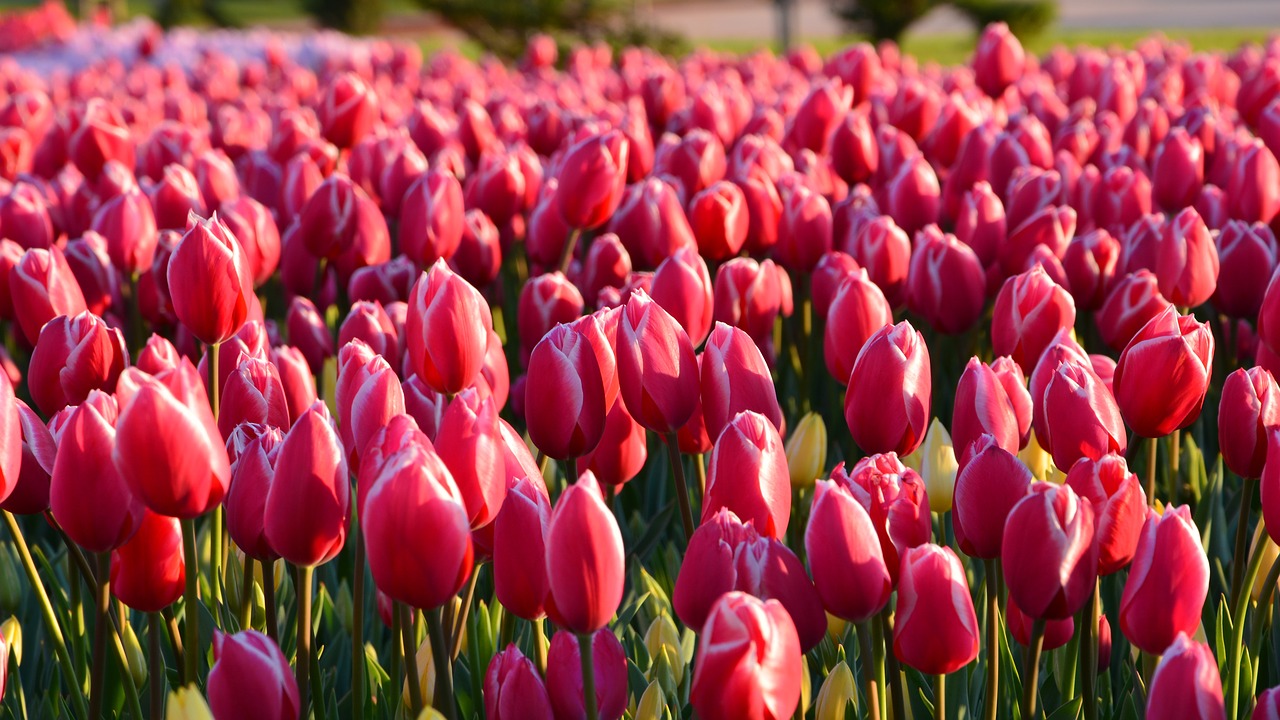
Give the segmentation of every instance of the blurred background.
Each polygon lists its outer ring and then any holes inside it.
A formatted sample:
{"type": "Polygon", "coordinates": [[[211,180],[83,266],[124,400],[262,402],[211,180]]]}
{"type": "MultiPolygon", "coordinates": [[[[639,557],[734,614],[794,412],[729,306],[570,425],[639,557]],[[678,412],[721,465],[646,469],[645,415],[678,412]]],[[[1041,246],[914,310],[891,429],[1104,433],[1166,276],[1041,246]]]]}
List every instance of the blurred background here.
{"type": "MultiPolygon", "coordinates": [[[[1031,51],[1042,52],[1057,44],[1129,45],[1157,30],[1200,49],[1235,48],[1240,42],[1261,40],[1280,27],[1280,0],[919,0],[66,0],[69,16],[114,23],[146,14],[164,26],[262,27],[298,31],[321,26],[359,35],[381,35],[418,41],[426,51],[450,46],[472,56],[488,52],[507,57],[518,57],[530,35],[546,32],[566,44],[603,41],[617,46],[644,44],[676,54],[698,47],[739,52],[765,47],[778,51],[806,43],[824,54],[855,39],[892,40],[923,61],[960,62],[973,50],[977,29],[993,21],[1005,21],[1031,51]]],[[[0,0],[0,14],[35,15],[61,3],[54,0],[0,0]]],[[[19,39],[0,37],[0,46],[19,39]]]]}

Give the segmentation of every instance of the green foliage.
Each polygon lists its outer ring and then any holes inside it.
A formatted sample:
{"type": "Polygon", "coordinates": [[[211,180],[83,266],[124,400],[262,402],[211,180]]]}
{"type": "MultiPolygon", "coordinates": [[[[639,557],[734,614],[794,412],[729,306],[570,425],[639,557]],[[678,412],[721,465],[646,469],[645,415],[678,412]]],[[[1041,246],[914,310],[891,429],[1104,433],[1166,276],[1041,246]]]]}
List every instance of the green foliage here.
{"type": "Polygon", "coordinates": [[[976,27],[980,28],[995,22],[1005,22],[1013,34],[1021,38],[1029,37],[1039,34],[1048,28],[1056,18],[1057,10],[1056,4],[1050,0],[955,0],[951,5],[971,19],[976,27]]]}
{"type": "Polygon", "coordinates": [[[377,31],[384,9],[382,0],[305,0],[305,9],[323,27],[331,28],[354,34],[368,34],[377,31]]]}
{"type": "Polygon", "coordinates": [[[1050,0],[928,0],[832,0],[832,6],[836,14],[847,22],[855,30],[877,40],[900,40],[911,25],[936,7],[949,4],[971,19],[977,29],[994,22],[1006,22],[1016,36],[1029,37],[1046,29],[1056,17],[1056,4],[1050,0]]]}

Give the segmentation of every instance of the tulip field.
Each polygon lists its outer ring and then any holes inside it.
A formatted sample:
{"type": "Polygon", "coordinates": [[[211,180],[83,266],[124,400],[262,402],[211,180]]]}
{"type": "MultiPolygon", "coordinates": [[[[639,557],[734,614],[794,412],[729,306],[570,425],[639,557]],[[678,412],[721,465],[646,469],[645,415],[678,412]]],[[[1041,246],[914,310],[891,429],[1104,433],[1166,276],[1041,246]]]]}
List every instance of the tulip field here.
{"type": "Polygon", "coordinates": [[[539,35],[515,63],[325,32],[161,30],[149,22],[78,24],[56,3],[0,18],[0,718],[541,720],[1280,719],[1280,386],[1280,38],[1213,53],[1160,37],[1126,48],[1060,47],[1036,58],[1001,23],[986,27],[966,64],[920,63],[890,43],[816,52],[662,55],[647,49],[563,45],[539,35]]]}

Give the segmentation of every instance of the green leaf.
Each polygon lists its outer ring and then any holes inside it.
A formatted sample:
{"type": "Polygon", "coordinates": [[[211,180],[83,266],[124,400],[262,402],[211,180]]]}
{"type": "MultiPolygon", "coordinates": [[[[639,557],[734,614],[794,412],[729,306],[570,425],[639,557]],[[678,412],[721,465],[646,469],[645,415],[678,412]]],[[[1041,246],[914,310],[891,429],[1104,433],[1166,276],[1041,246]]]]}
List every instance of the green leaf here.
{"type": "Polygon", "coordinates": [[[1074,720],[1079,717],[1083,706],[1083,697],[1078,697],[1064,703],[1051,714],[1045,720],[1074,720]]]}

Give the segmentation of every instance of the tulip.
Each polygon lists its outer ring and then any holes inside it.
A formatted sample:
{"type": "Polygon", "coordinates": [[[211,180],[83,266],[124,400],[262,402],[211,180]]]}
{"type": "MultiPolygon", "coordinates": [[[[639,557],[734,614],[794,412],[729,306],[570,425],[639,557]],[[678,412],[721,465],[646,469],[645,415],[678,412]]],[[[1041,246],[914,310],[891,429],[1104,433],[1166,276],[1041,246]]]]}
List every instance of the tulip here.
{"type": "Polygon", "coordinates": [[[873,453],[895,452],[909,455],[922,441],[928,423],[931,392],[930,385],[930,358],[923,338],[908,322],[904,321],[896,325],[884,327],[871,336],[858,354],[850,379],[845,404],[845,417],[855,441],[864,452],[873,453]]]}
{"type": "Polygon", "coordinates": [[[984,266],[990,266],[995,260],[1000,247],[1006,239],[1007,220],[1004,208],[999,197],[985,180],[974,183],[973,188],[965,193],[955,224],[955,234],[957,239],[972,248],[984,266]]]}
{"type": "MultiPolygon", "coordinates": [[[[364,499],[360,515],[370,571],[379,589],[391,597],[412,607],[426,610],[438,607],[462,589],[473,568],[473,549],[463,498],[443,462],[429,447],[412,444],[386,460],[364,499]]],[[[288,438],[279,461],[284,462],[288,438]]]]}
{"type": "Polygon", "coordinates": [[[985,307],[986,275],[976,253],[968,246],[949,234],[937,234],[926,232],[918,233],[907,284],[908,307],[925,318],[936,331],[948,334],[962,334],[977,321],[985,307]]]}
{"type": "Polygon", "coordinates": [[[464,229],[463,217],[465,212],[462,186],[454,176],[438,169],[433,169],[414,181],[405,192],[400,207],[399,241],[402,252],[422,267],[433,265],[438,259],[450,259],[458,249],[463,237],[464,229]]]}
{"type": "Polygon", "coordinates": [[[556,196],[559,200],[560,213],[569,226],[576,229],[592,229],[604,224],[620,206],[625,185],[630,143],[620,131],[615,130],[604,134],[589,137],[570,148],[561,162],[561,169],[558,176],[559,186],[556,196]]]}
{"type": "Polygon", "coordinates": [[[261,717],[265,720],[287,720],[297,717],[301,706],[297,684],[289,667],[289,662],[274,641],[252,629],[229,635],[215,629],[213,642],[215,660],[209,673],[207,688],[209,703],[215,718],[261,717]]]}
{"type": "Polygon", "coordinates": [[[944,675],[955,671],[977,658],[980,643],[977,619],[967,586],[963,567],[951,548],[930,544],[925,544],[907,550],[902,559],[901,577],[895,614],[893,645],[895,655],[903,663],[924,673],[944,675]]]}
{"type": "Polygon", "coordinates": [[[215,720],[206,702],[195,684],[191,684],[170,693],[166,704],[167,708],[165,716],[166,720],[215,720]]]}
{"type": "Polygon", "coordinates": [[[866,270],[862,269],[853,273],[840,284],[831,302],[824,330],[824,360],[828,370],[839,383],[847,384],[861,350],[870,338],[883,328],[892,324],[892,314],[890,306],[880,288],[873,284],[866,270]]]}
{"type": "Polygon", "coordinates": [[[104,99],[96,98],[88,101],[82,112],[76,119],[79,123],[67,139],[66,155],[87,179],[96,180],[102,172],[104,165],[110,161],[118,161],[128,168],[134,165],[134,143],[129,129],[117,108],[104,99]]]}
{"type": "Polygon", "coordinates": [[[1004,283],[996,300],[992,323],[992,346],[996,355],[1010,355],[1026,374],[1033,369],[1041,354],[1059,330],[1073,326],[1075,319],[1075,306],[1070,294],[1052,281],[1042,268],[1038,267],[1010,278],[1004,283]]]}
{"type": "Polygon", "coordinates": [[[622,539],[616,520],[605,504],[597,482],[593,475],[585,473],[562,494],[554,507],[546,531],[546,569],[550,591],[547,599],[546,612],[556,624],[579,634],[590,634],[605,626],[615,613],[622,598],[625,576],[622,539]]]}
{"type": "Polygon", "coordinates": [[[1226,187],[1231,217],[1249,222],[1261,222],[1267,225],[1280,210],[1280,163],[1260,139],[1254,138],[1237,149],[1235,159],[1230,172],[1230,180],[1226,187]]]}
{"type": "Polygon", "coordinates": [[[1280,687],[1274,687],[1263,691],[1258,695],[1251,719],[1254,720],[1271,720],[1280,716],[1280,687]]]}
{"type": "Polygon", "coordinates": [[[281,429],[264,426],[240,425],[229,439],[227,444],[244,443],[231,467],[231,479],[226,502],[226,517],[229,536],[247,556],[264,561],[274,560],[276,556],[265,536],[264,525],[264,512],[267,495],[274,476],[279,447],[285,436],[281,429]],[[254,428],[255,436],[250,436],[248,428],[254,428]]]}
{"type": "Polygon", "coordinates": [[[917,473],[903,465],[893,453],[866,456],[847,472],[841,463],[831,472],[831,479],[846,487],[867,510],[876,529],[883,556],[891,577],[896,585],[900,563],[899,559],[907,549],[929,542],[932,530],[927,493],[923,481],[917,473]]]}
{"type": "MultiPolygon", "coordinates": [[[[566,718],[585,717],[583,672],[580,643],[591,642],[591,664],[595,694],[594,703],[600,720],[617,720],[622,717],[627,705],[628,665],[624,649],[614,634],[605,628],[586,636],[575,638],[570,632],[559,632],[553,636],[547,652],[546,689],[555,717],[566,718]]],[[[532,710],[525,702],[528,698],[521,696],[521,719],[532,710]]]]}
{"type": "Polygon", "coordinates": [[[1121,251],[1120,242],[1106,230],[1099,228],[1091,232],[1073,237],[1067,247],[1062,262],[1072,297],[1079,310],[1097,310],[1107,297],[1107,292],[1114,282],[1121,251]]]}
{"type": "Polygon", "coordinates": [[[1248,369],[1240,368],[1228,375],[1222,387],[1218,418],[1218,437],[1223,460],[1227,467],[1240,476],[1248,478],[1260,478],[1267,458],[1267,430],[1280,424],[1280,391],[1271,373],[1261,366],[1248,369]]]}
{"type": "Polygon", "coordinates": [[[903,464],[919,473],[924,481],[929,499],[931,511],[941,514],[952,510],[955,483],[959,467],[951,437],[939,419],[935,417],[932,421],[926,434],[924,442],[910,455],[902,459],[903,464]]]}
{"type": "Polygon", "coordinates": [[[894,222],[894,218],[883,214],[867,223],[850,238],[841,249],[851,255],[859,265],[867,271],[869,277],[882,291],[891,308],[901,306],[907,300],[907,282],[911,253],[910,236],[894,222]]]}
{"type": "Polygon", "coordinates": [[[1021,44],[1004,22],[989,24],[984,28],[974,55],[973,68],[977,85],[992,98],[998,98],[1006,88],[1023,76],[1025,59],[1024,52],[1021,44]]]}
{"type": "Polygon", "coordinates": [[[217,344],[229,339],[249,317],[249,302],[257,302],[251,284],[251,272],[239,244],[215,213],[208,220],[197,218],[172,253],[166,274],[174,311],[180,322],[204,343],[217,344]]]}
{"type": "Polygon", "coordinates": [[[821,256],[832,249],[832,217],[830,205],[824,197],[806,186],[800,185],[782,195],[784,203],[778,229],[778,240],[773,249],[774,256],[784,267],[799,272],[811,272],[821,256]]]}
{"type": "Polygon", "coordinates": [[[1201,612],[1208,593],[1209,564],[1188,506],[1168,506],[1160,516],[1150,511],[1142,530],[1120,602],[1120,629],[1133,645],[1146,652],[1154,654],[1162,653],[1176,640],[1178,633],[1194,632],[1200,623],[1201,612]]]}
{"type": "Polygon", "coordinates": [[[302,353],[313,375],[323,375],[325,361],[335,355],[334,343],[332,335],[321,313],[311,300],[302,296],[296,296],[291,300],[286,317],[286,326],[291,344],[302,353]]]}
{"type": "Polygon", "coordinates": [[[1127,423],[1141,436],[1155,438],[1188,426],[1199,416],[1211,376],[1214,341],[1207,323],[1198,323],[1193,316],[1182,316],[1170,305],[1144,326],[1130,342],[1118,360],[1114,378],[1115,396],[1127,423]]]}
{"type": "Polygon", "coordinates": [[[405,411],[404,395],[400,382],[387,360],[360,340],[354,340],[344,346],[339,354],[335,395],[335,403],[340,419],[340,433],[349,463],[358,469],[359,459],[372,436],[393,417],[405,411]]]}
{"type": "Polygon", "coordinates": [[[726,181],[717,181],[693,197],[689,202],[688,217],[690,226],[696,239],[699,254],[713,261],[723,261],[735,256],[740,252],[746,240],[749,228],[749,214],[744,193],[736,184],[726,181]]]}
{"type": "Polygon", "coordinates": [[[606,411],[600,368],[590,341],[567,325],[557,325],[539,341],[530,358],[526,394],[526,418],[531,440],[547,456],[558,459],[582,456],[596,447],[604,431],[606,411]]]}
{"type": "Polygon", "coordinates": [[[67,406],[82,403],[92,389],[114,392],[117,379],[127,364],[128,353],[120,331],[108,328],[103,320],[85,311],[73,317],[60,315],[46,323],[32,353],[27,382],[33,400],[43,413],[51,415],[67,406]]]}
{"type": "Polygon", "coordinates": [[[824,474],[827,449],[827,430],[821,415],[815,412],[809,412],[803,416],[784,445],[786,459],[793,488],[800,489],[813,487],[815,481],[824,474]]]}
{"type": "Polygon", "coordinates": [[[661,178],[650,177],[627,190],[607,229],[616,235],[634,263],[641,268],[655,267],[681,247],[696,247],[695,236],[685,213],[677,190],[661,178]]]}
{"type": "Polygon", "coordinates": [[[503,460],[505,449],[497,406],[492,397],[483,397],[475,388],[468,388],[450,401],[441,418],[435,441],[437,451],[452,475],[463,497],[472,528],[476,529],[488,524],[499,511],[506,493],[506,478],[503,460]]]}
{"type": "Polygon", "coordinates": [[[28,250],[8,272],[8,291],[12,299],[13,310],[24,337],[33,346],[38,342],[40,331],[46,322],[60,315],[74,316],[87,310],[85,298],[62,251],[54,246],[47,250],[41,249],[28,250]]]}
{"type": "Polygon", "coordinates": [[[791,716],[800,701],[802,665],[800,648],[794,625],[781,604],[774,600],[762,601],[744,593],[732,592],[721,597],[716,603],[701,630],[702,639],[695,659],[690,701],[699,716],[708,720],[735,718],[742,720],[780,720],[791,716]]]}
{"type": "Polygon", "coordinates": [[[486,352],[492,321],[488,306],[477,290],[449,269],[443,261],[438,261],[414,284],[405,330],[408,351],[412,370],[431,387],[441,393],[454,394],[469,386],[480,372],[486,352]]]}
{"type": "Polygon", "coordinates": [[[1159,651],[1163,655],[1150,681],[1146,711],[1148,717],[1175,717],[1193,720],[1220,720],[1225,717],[1222,683],[1213,652],[1207,644],[1194,641],[1185,633],[1178,633],[1177,637],[1167,648],[1159,651]]]}
{"type": "Polygon", "coordinates": [[[545,488],[538,482],[529,478],[520,478],[510,490],[494,522],[493,546],[495,594],[505,609],[524,619],[537,620],[545,614],[545,604],[549,591],[546,563],[545,540],[551,509],[545,488]]]}
{"type": "Polygon", "coordinates": [[[255,286],[260,286],[270,279],[279,265],[282,249],[280,231],[270,210],[263,204],[245,194],[219,207],[221,218],[231,233],[239,242],[246,259],[255,286]]]}
{"type": "Polygon", "coordinates": [[[158,238],[157,223],[150,201],[141,191],[134,189],[105,202],[97,211],[91,229],[106,238],[108,253],[113,265],[127,275],[131,275],[151,267],[158,238]]]}
{"type": "Polygon", "coordinates": [[[660,434],[672,434],[688,421],[693,412],[698,391],[696,359],[688,336],[674,319],[642,290],[632,295],[622,313],[616,346],[618,375],[621,394],[629,413],[644,427],[660,434]]]}
{"type": "Polygon", "coordinates": [[[521,290],[517,315],[522,363],[527,363],[529,354],[538,343],[556,324],[573,322],[583,314],[584,300],[578,289],[560,271],[533,277],[521,290]]]}
{"type": "Polygon", "coordinates": [[[904,161],[885,189],[888,201],[888,212],[908,236],[928,225],[938,222],[941,192],[937,176],[922,154],[917,153],[904,161]]]}
{"type": "MultiPolygon", "coordinates": [[[[45,196],[36,185],[23,181],[14,185],[0,201],[0,227],[4,227],[4,235],[24,249],[40,248],[46,249],[53,245],[56,237],[48,203],[45,196]]],[[[119,215],[119,210],[113,211],[113,215],[119,215]]],[[[114,201],[105,204],[111,205],[114,201]]]]}
{"type": "Polygon", "coordinates": [[[524,718],[531,720],[550,720],[553,716],[551,702],[548,692],[532,662],[522,654],[516,645],[510,644],[491,658],[484,680],[484,700],[486,717],[492,720],[513,720],[524,718]]]}
{"type": "Polygon", "coordinates": [[[858,272],[860,268],[855,260],[845,252],[833,251],[824,254],[815,267],[811,279],[811,290],[814,312],[819,318],[826,318],[835,295],[844,280],[858,272]]]}
{"type": "Polygon", "coordinates": [[[267,360],[252,358],[242,355],[240,362],[228,377],[222,393],[217,424],[223,438],[229,438],[233,430],[242,422],[258,423],[286,430],[290,427],[290,417],[286,396],[277,367],[267,360]]]}
{"type": "MultiPolygon", "coordinates": [[[[1005,608],[1005,618],[1010,634],[1016,642],[1025,647],[1031,647],[1035,619],[1029,617],[1019,609],[1013,598],[1008,597],[1005,608]]],[[[1074,635],[1075,627],[1074,618],[1045,621],[1042,651],[1050,651],[1066,645],[1074,635]]],[[[1105,615],[1099,618],[1105,621],[1105,615]]]]}
{"type": "Polygon", "coordinates": [[[365,343],[375,353],[385,358],[392,366],[398,366],[400,359],[398,332],[395,324],[385,308],[378,302],[357,301],[353,303],[349,312],[339,328],[338,339],[338,347],[343,347],[352,341],[358,339],[365,343]]]}
{"type": "Polygon", "coordinates": [[[757,346],[744,331],[718,322],[707,340],[701,363],[701,397],[704,420],[708,434],[716,438],[738,413],[747,410],[759,412],[767,418],[780,433],[783,428],[783,418],[768,367],[757,346]]]}
{"type": "Polygon", "coordinates": [[[216,208],[235,199],[240,193],[240,185],[234,164],[226,154],[219,150],[205,150],[196,157],[193,170],[204,202],[207,207],[216,208]]]}
{"type": "Polygon", "coordinates": [[[145,510],[136,532],[129,541],[112,551],[109,578],[111,593],[128,607],[143,612],[158,612],[174,603],[182,595],[185,583],[185,569],[181,528],[177,518],[164,517],[145,510]]]}
{"type": "Polygon", "coordinates": [[[275,365],[279,374],[291,423],[316,401],[317,395],[314,377],[303,354],[299,349],[289,346],[281,346],[270,350],[270,361],[275,365]]]}
{"type": "Polygon", "coordinates": [[[1129,471],[1123,456],[1108,454],[1099,459],[1082,458],[1071,467],[1066,477],[1066,485],[1091,503],[1094,511],[1099,558],[1098,572],[1100,576],[1110,575],[1124,568],[1133,558],[1146,515],[1147,499],[1137,476],[1129,471]]]}
{"type": "MultiPolygon", "coordinates": [[[[578,475],[590,470],[602,484],[619,487],[637,476],[643,468],[648,457],[645,429],[631,417],[623,403],[615,403],[605,417],[603,432],[598,445],[593,450],[577,459],[576,468],[578,475]]],[[[691,420],[686,429],[693,424],[691,420]]]]}
{"type": "Polygon", "coordinates": [[[1219,281],[1212,298],[1214,307],[1230,317],[1257,317],[1263,306],[1263,301],[1268,283],[1280,261],[1280,248],[1271,229],[1260,223],[1250,225],[1238,220],[1230,220],[1222,227],[1215,239],[1220,265],[1219,281]]]}
{"type": "Polygon", "coordinates": [[[675,251],[660,264],[654,274],[650,294],[653,300],[677,320],[695,346],[702,344],[711,328],[713,309],[712,285],[706,264],[694,248],[686,247],[675,251]]]}
{"type": "Polygon", "coordinates": [[[1045,419],[1045,443],[1051,450],[1054,463],[1059,468],[1069,468],[1082,457],[1097,459],[1108,453],[1123,454],[1127,446],[1127,436],[1116,401],[1087,362],[1072,359],[1058,364],[1045,388],[1042,401],[1045,419]]]}
{"type": "Polygon", "coordinates": [[[783,445],[776,428],[763,416],[750,410],[736,414],[719,436],[712,451],[708,469],[706,491],[703,506],[702,522],[706,522],[721,508],[727,508],[748,521],[752,521],[763,535],[776,538],[784,536],[789,519],[791,503],[790,482],[783,445]]]}
{"type": "MultiPolygon", "coordinates": [[[[10,404],[16,408],[20,433],[21,465],[12,450],[14,426],[12,416],[8,416],[0,426],[0,469],[4,482],[0,494],[7,495],[0,503],[0,508],[15,514],[32,514],[45,512],[50,506],[50,476],[56,463],[57,447],[49,430],[37,415],[23,402],[14,398],[10,404]]],[[[6,377],[0,380],[0,403],[9,402],[13,392],[11,385],[6,377]]]]}
{"type": "Polygon", "coordinates": [[[1143,268],[1118,280],[1095,317],[1099,333],[1104,342],[1117,351],[1122,351],[1136,334],[1152,319],[1171,305],[1160,293],[1156,276],[1143,268]]]}
{"type": "Polygon", "coordinates": [[[1069,486],[1038,482],[1010,511],[1004,525],[1001,559],[1010,594],[1027,616],[1036,619],[1064,619],[1078,611],[1093,592],[1098,572],[1098,545],[1095,538],[1095,515],[1090,503],[1083,501],[1069,486]]]}
{"type": "Polygon", "coordinates": [[[893,589],[892,579],[868,511],[847,488],[834,481],[818,481],[808,523],[805,532],[805,549],[814,582],[826,610],[840,618],[853,622],[864,622],[880,611],[888,601],[893,589]]]}
{"type": "MultiPolygon", "coordinates": [[[[293,564],[308,567],[324,564],[337,555],[345,542],[350,499],[347,465],[340,440],[325,405],[317,401],[295,420],[279,449],[275,467],[276,472],[267,494],[264,512],[265,537],[274,551],[293,564]]],[[[367,547],[372,556],[372,541],[367,547]]]]}
{"type": "Polygon", "coordinates": [[[1177,306],[1195,307],[1208,300],[1216,288],[1219,269],[1219,260],[1214,241],[1206,225],[1194,208],[1186,208],[1165,225],[1164,242],[1156,264],[1156,272],[1161,294],[1177,306]]]}
{"type": "MultiPolygon", "coordinates": [[[[584,262],[581,281],[584,297],[597,298],[605,288],[622,288],[633,269],[631,257],[616,235],[609,232],[593,239],[584,262]]],[[[527,246],[533,241],[526,239],[527,246]]]]}
{"type": "Polygon", "coordinates": [[[1010,512],[1027,494],[1033,480],[1031,471],[1013,454],[999,445],[993,435],[982,434],[968,448],[964,465],[956,477],[952,519],[958,545],[961,551],[972,557],[991,559],[1001,557],[1001,543],[1010,512]]]}
{"type": "Polygon", "coordinates": [[[826,631],[826,622],[821,599],[806,575],[799,559],[781,541],[758,533],[754,521],[743,522],[731,510],[722,508],[692,534],[671,599],[677,615],[689,627],[699,627],[704,623],[716,600],[729,591],[743,591],[761,599],[777,599],[788,612],[796,626],[802,649],[811,649],[819,643],[826,631]]]}
{"type": "MultiPolygon", "coordinates": [[[[961,456],[965,455],[972,444],[984,433],[991,434],[999,446],[1012,454],[1022,447],[1022,431],[1017,405],[1021,400],[1022,390],[1021,372],[1013,362],[1007,365],[1014,377],[1012,384],[1004,379],[991,367],[974,356],[968,362],[957,386],[955,407],[953,412],[951,437],[961,456]]],[[[1007,379],[1010,373],[1004,373],[1007,379]]]]}
{"type": "Polygon", "coordinates": [[[1204,184],[1205,154],[1203,145],[1183,127],[1174,127],[1156,147],[1151,163],[1152,193],[1156,205],[1167,212],[1175,212],[1192,204],[1204,184]]]}

